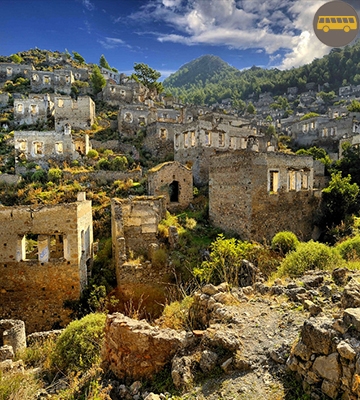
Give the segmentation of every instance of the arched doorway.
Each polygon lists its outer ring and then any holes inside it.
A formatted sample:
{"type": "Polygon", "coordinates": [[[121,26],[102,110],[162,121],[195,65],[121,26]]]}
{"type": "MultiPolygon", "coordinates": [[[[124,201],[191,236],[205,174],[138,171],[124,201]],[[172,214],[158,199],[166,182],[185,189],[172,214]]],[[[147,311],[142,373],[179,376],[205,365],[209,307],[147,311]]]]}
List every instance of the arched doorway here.
{"type": "Polygon", "coordinates": [[[179,182],[177,181],[173,181],[169,186],[169,190],[170,202],[179,202],[179,182]]]}

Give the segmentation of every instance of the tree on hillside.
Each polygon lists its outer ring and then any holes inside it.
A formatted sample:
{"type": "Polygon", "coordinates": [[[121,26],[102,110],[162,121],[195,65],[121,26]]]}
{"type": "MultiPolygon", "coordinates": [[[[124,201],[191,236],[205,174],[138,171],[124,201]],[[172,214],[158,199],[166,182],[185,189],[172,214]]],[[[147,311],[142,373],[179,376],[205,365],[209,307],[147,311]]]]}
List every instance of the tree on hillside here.
{"type": "Polygon", "coordinates": [[[156,81],[161,77],[161,73],[150,67],[146,64],[142,63],[135,63],[134,68],[135,72],[131,76],[130,78],[135,80],[141,83],[145,86],[151,90],[155,89],[160,94],[164,89],[162,83],[156,81]]]}
{"type": "Polygon", "coordinates": [[[15,63],[19,64],[23,61],[22,56],[21,58],[18,54],[14,54],[10,56],[11,60],[15,63]]]}
{"type": "Polygon", "coordinates": [[[252,115],[256,114],[256,110],[252,102],[249,102],[248,106],[247,107],[247,113],[251,114],[252,115]]]}
{"type": "Polygon", "coordinates": [[[99,62],[99,66],[100,66],[109,70],[111,70],[111,68],[106,59],[104,55],[101,55],[99,62]]]}
{"type": "Polygon", "coordinates": [[[92,73],[90,77],[90,78],[94,92],[95,94],[99,93],[106,84],[106,80],[105,79],[101,73],[99,67],[96,65],[94,65],[92,73]]]}
{"type": "Polygon", "coordinates": [[[81,64],[84,64],[85,63],[85,59],[78,53],[74,51],[72,52],[73,54],[73,59],[81,64]]]}
{"type": "Polygon", "coordinates": [[[360,112],[360,102],[356,100],[352,100],[351,104],[347,107],[350,112],[360,112]]]}

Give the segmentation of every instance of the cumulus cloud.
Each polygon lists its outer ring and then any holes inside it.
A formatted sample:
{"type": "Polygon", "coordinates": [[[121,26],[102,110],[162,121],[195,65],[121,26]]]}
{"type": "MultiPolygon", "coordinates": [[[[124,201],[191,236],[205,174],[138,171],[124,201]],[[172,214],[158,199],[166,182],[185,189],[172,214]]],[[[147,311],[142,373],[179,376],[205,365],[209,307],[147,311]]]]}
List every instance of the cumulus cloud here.
{"type": "Polygon", "coordinates": [[[170,33],[168,28],[162,33],[155,34],[160,42],[169,42],[180,43],[191,46],[200,45],[229,46],[229,48],[243,50],[253,48],[262,50],[271,56],[270,61],[280,68],[289,68],[310,62],[316,57],[320,57],[329,52],[330,48],[322,44],[316,37],[313,31],[312,24],[313,18],[318,8],[327,1],[323,0],[269,0],[265,1],[253,0],[153,0],[148,2],[138,11],[128,17],[138,21],[144,20],[160,22],[173,29],[170,33]],[[280,50],[285,56],[278,56],[280,50]]]}

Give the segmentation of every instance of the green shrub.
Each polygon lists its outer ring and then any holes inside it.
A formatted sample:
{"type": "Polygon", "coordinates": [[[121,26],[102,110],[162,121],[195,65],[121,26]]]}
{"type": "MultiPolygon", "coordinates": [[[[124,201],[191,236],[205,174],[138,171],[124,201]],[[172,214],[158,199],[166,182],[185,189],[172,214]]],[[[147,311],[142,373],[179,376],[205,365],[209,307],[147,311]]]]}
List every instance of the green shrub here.
{"type": "Polygon", "coordinates": [[[111,164],[109,160],[105,158],[101,158],[97,163],[96,165],[96,169],[104,170],[108,170],[107,171],[111,169],[111,164]]]}
{"type": "Polygon", "coordinates": [[[128,161],[126,157],[124,156],[116,156],[111,162],[111,170],[118,171],[124,171],[127,169],[128,165],[128,161]]]}
{"type": "Polygon", "coordinates": [[[311,241],[298,244],[296,251],[288,253],[282,262],[277,272],[278,277],[289,275],[291,277],[300,276],[308,270],[328,270],[330,271],[337,267],[344,265],[344,262],[337,250],[324,244],[311,240],[311,241]]]}
{"type": "Polygon", "coordinates": [[[281,253],[284,255],[291,251],[292,251],[296,250],[297,244],[298,246],[299,241],[295,234],[293,232],[287,231],[281,231],[283,232],[278,232],[273,238],[271,244],[272,249],[281,253]]]}
{"type": "Polygon", "coordinates": [[[199,277],[203,281],[210,282],[216,285],[225,282],[230,284],[237,285],[238,281],[238,272],[242,262],[242,260],[246,258],[252,248],[252,244],[238,240],[234,238],[229,239],[225,239],[223,234],[219,234],[217,238],[210,246],[211,250],[210,255],[210,260],[202,262],[201,267],[194,269],[194,274],[199,277]]]}
{"type": "Polygon", "coordinates": [[[59,182],[62,177],[62,170],[58,168],[50,168],[48,172],[48,180],[55,182],[59,182]]]}
{"type": "Polygon", "coordinates": [[[155,250],[151,257],[151,261],[154,267],[159,268],[164,268],[167,264],[167,254],[166,250],[161,248],[162,249],[159,249],[155,250]]]}
{"type": "Polygon", "coordinates": [[[51,355],[51,361],[52,367],[65,373],[76,372],[80,371],[84,372],[100,359],[100,352],[104,337],[104,329],[106,314],[95,313],[90,314],[79,320],[71,322],[60,336],[57,342],[54,350],[51,355]]]}
{"type": "Polygon", "coordinates": [[[88,157],[92,159],[97,159],[99,155],[98,151],[94,149],[92,149],[88,151],[87,156],[88,157]]]}
{"type": "Polygon", "coordinates": [[[31,179],[34,182],[38,182],[45,183],[47,178],[47,175],[45,170],[39,169],[41,170],[38,170],[32,174],[31,179]]]}
{"type": "Polygon", "coordinates": [[[183,329],[187,329],[191,328],[191,324],[189,315],[189,311],[192,304],[193,304],[194,298],[189,296],[185,296],[181,301],[176,301],[166,305],[163,311],[160,319],[162,328],[183,329]]]}
{"type": "Polygon", "coordinates": [[[356,260],[360,258],[360,236],[356,236],[352,238],[350,238],[338,244],[336,247],[342,257],[343,258],[348,261],[352,260],[356,260]]]}

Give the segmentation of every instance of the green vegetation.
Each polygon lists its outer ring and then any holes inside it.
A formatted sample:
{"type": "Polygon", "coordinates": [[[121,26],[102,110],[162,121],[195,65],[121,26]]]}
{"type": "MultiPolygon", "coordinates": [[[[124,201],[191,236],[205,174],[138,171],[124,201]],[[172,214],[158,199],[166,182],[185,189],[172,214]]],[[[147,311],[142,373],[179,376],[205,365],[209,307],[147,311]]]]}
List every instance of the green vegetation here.
{"type": "Polygon", "coordinates": [[[105,79],[101,73],[99,68],[96,64],[95,66],[94,64],[92,73],[90,77],[90,80],[95,94],[99,93],[106,84],[106,80],[105,79]]]}
{"type": "Polygon", "coordinates": [[[54,349],[51,355],[51,367],[59,370],[65,373],[82,371],[86,372],[92,365],[100,360],[100,352],[104,337],[104,329],[106,316],[103,314],[90,314],[79,320],[75,320],[68,325],[57,341],[54,349]]]}
{"type": "Polygon", "coordinates": [[[314,112],[310,112],[306,114],[301,117],[300,120],[301,121],[316,117],[320,116],[319,115],[319,114],[314,112]]]}
{"type": "Polygon", "coordinates": [[[324,270],[331,271],[336,268],[344,265],[344,262],[335,248],[326,245],[322,243],[317,242],[310,240],[312,241],[299,243],[295,251],[288,253],[282,262],[277,272],[277,276],[288,276],[293,277],[300,276],[309,270],[324,270]]]}
{"type": "Polygon", "coordinates": [[[142,63],[134,63],[134,70],[135,72],[131,75],[131,79],[133,79],[143,84],[143,85],[151,90],[156,89],[157,93],[161,93],[164,89],[162,83],[156,81],[161,77],[161,73],[153,69],[146,64],[142,63]]]}
{"type": "Polygon", "coordinates": [[[85,64],[85,59],[78,53],[74,51],[71,53],[73,53],[73,57],[75,61],[76,61],[80,64],[85,64]]]}
{"type": "Polygon", "coordinates": [[[284,231],[276,234],[273,238],[271,244],[272,249],[279,252],[283,255],[286,255],[288,252],[296,250],[296,248],[299,243],[299,241],[297,237],[293,232],[288,231],[284,231]]]}

